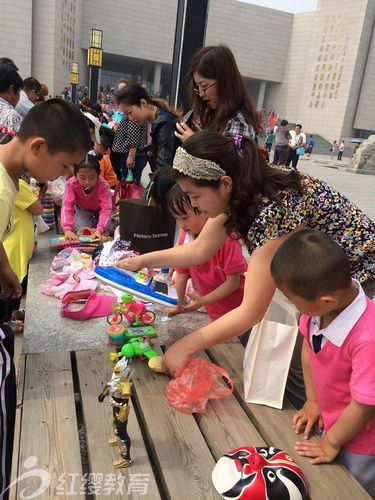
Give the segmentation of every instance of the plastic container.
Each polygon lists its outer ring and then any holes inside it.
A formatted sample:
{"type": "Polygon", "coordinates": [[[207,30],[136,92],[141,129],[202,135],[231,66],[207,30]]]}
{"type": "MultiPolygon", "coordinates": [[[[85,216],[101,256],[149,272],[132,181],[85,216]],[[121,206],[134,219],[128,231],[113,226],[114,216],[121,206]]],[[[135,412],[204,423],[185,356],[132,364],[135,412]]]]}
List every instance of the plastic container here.
{"type": "Polygon", "coordinates": [[[168,316],[169,310],[170,308],[166,306],[159,304],[154,304],[153,308],[156,316],[156,321],[164,322],[169,320],[169,314],[168,316]]]}
{"type": "Polygon", "coordinates": [[[169,272],[169,268],[161,268],[160,272],[155,275],[154,278],[156,281],[165,283],[170,284],[170,279],[168,274],[169,272]]]}

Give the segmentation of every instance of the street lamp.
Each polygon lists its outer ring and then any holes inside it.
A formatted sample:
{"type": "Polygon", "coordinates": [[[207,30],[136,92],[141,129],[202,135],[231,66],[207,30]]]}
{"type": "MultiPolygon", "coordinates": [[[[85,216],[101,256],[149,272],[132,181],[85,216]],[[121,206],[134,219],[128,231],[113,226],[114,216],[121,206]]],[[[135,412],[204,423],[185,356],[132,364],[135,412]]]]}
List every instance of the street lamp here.
{"type": "Polygon", "coordinates": [[[89,96],[92,102],[97,102],[98,81],[98,77],[99,69],[102,65],[102,53],[103,55],[102,45],[103,31],[96,29],[92,29],[90,39],[90,45],[88,49],[88,56],[87,63],[90,69],[89,74],[89,96]]]}
{"type": "Polygon", "coordinates": [[[71,100],[73,103],[76,102],[76,92],[77,86],[79,82],[79,71],[78,69],[79,67],[77,62],[72,62],[71,65],[70,78],[70,82],[72,89],[71,96],[71,100]]]}

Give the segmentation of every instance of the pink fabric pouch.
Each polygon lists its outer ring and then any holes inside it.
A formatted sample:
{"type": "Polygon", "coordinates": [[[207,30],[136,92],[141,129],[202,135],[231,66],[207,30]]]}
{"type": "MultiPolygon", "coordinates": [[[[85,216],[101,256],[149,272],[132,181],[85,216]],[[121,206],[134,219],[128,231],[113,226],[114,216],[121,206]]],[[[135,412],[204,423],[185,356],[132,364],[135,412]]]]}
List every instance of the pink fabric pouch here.
{"type": "Polygon", "coordinates": [[[102,295],[97,294],[94,290],[82,290],[84,291],[70,292],[66,293],[62,299],[61,312],[61,316],[79,320],[86,320],[91,318],[107,316],[113,309],[113,303],[118,301],[117,297],[114,296],[102,295]],[[72,311],[68,306],[72,303],[82,303],[83,305],[82,309],[72,311]]]}

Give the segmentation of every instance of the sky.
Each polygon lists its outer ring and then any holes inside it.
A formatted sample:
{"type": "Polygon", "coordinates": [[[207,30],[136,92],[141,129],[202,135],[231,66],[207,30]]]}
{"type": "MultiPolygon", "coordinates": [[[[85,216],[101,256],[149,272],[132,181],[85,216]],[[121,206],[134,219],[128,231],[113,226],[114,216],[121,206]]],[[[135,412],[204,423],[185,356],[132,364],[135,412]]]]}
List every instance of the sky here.
{"type": "Polygon", "coordinates": [[[317,6],[318,0],[239,0],[241,1],[261,6],[289,12],[294,13],[310,11],[316,10],[317,6]]]}

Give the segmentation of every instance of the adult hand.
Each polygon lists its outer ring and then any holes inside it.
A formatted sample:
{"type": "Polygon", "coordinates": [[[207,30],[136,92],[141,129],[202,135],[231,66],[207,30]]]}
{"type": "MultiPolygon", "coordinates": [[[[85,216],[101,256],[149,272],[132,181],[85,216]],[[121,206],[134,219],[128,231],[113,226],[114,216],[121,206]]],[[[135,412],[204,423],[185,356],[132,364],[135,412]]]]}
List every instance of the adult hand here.
{"type": "Polygon", "coordinates": [[[310,464],[329,463],[334,460],[340,451],[341,446],[336,446],[329,442],[326,436],[321,441],[317,442],[296,442],[295,448],[299,455],[313,458],[309,462],[310,464]]]}
{"type": "Polygon", "coordinates": [[[187,363],[191,360],[192,356],[186,348],[185,337],[171,346],[166,352],[163,357],[163,368],[164,372],[170,374],[174,378],[179,377],[187,363]]]}
{"type": "Polygon", "coordinates": [[[183,142],[195,133],[187,124],[181,123],[176,123],[177,132],[176,130],[175,135],[177,137],[183,142]]]}
{"type": "Polygon", "coordinates": [[[205,305],[203,298],[195,294],[187,294],[187,296],[193,301],[189,304],[182,307],[185,312],[191,312],[195,311],[199,309],[203,306],[205,305]]]}
{"type": "Polygon", "coordinates": [[[142,256],[138,256],[136,257],[126,258],[119,260],[116,264],[117,267],[134,272],[139,270],[145,267],[142,262],[142,256]]]}
{"type": "Polygon", "coordinates": [[[22,287],[17,276],[8,264],[6,267],[2,269],[0,275],[0,279],[1,291],[3,295],[12,299],[16,299],[22,296],[22,287]]]}
{"type": "Polygon", "coordinates": [[[128,155],[127,159],[126,160],[126,165],[128,169],[133,169],[135,164],[135,157],[133,156],[128,155]]]}
{"type": "Polygon", "coordinates": [[[65,230],[64,233],[65,239],[70,240],[78,240],[79,238],[76,233],[75,233],[71,230],[65,230]]]}
{"type": "Polygon", "coordinates": [[[316,421],[318,421],[318,427],[320,432],[322,432],[324,427],[320,409],[318,402],[307,400],[302,408],[294,415],[292,423],[294,429],[297,434],[299,434],[301,427],[305,426],[304,434],[304,438],[307,439],[310,437],[310,433],[316,421]]]}

